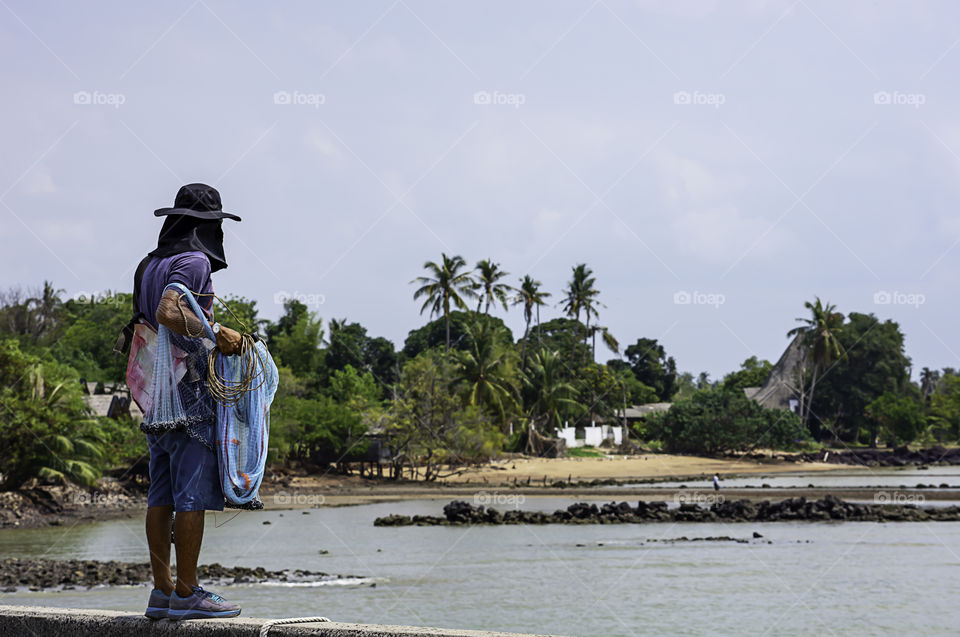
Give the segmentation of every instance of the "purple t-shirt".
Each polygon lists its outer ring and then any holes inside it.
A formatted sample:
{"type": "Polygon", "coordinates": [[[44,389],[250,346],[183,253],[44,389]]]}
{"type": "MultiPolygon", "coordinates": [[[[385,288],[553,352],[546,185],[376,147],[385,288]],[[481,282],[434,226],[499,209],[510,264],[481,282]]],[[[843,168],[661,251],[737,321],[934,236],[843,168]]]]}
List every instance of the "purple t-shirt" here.
{"type": "MultiPolygon", "coordinates": [[[[180,283],[193,292],[199,294],[213,294],[211,267],[208,257],[201,251],[190,251],[166,257],[151,259],[144,271],[138,300],[139,310],[153,327],[157,330],[156,312],[166,286],[171,283],[180,283]]],[[[208,320],[212,320],[213,296],[200,296],[196,298],[199,305],[204,311],[208,320]]]]}

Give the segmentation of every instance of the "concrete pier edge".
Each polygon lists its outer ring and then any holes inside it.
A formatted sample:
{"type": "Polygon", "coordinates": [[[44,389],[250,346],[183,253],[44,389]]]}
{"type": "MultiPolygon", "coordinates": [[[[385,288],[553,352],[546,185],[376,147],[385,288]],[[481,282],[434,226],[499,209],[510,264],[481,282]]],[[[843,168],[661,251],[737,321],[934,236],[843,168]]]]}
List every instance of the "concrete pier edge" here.
{"type": "MultiPolygon", "coordinates": [[[[208,620],[192,620],[176,622],[165,620],[153,621],[137,614],[117,611],[26,606],[0,605],[0,635],[22,637],[124,637],[135,634],[147,637],[167,635],[217,637],[257,637],[262,626],[269,619],[247,618],[208,620]]],[[[328,622],[319,623],[278,625],[270,628],[269,635],[273,637],[309,636],[344,637],[552,637],[545,635],[527,635],[482,631],[328,622]]]]}

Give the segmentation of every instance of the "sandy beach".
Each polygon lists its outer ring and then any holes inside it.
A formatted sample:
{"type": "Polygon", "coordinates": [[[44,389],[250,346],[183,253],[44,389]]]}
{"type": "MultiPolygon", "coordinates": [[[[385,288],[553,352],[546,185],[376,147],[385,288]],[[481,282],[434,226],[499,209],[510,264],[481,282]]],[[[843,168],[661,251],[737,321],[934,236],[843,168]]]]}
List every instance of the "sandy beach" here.
{"type": "MultiPolygon", "coordinates": [[[[615,456],[608,458],[511,458],[494,461],[481,467],[462,470],[455,475],[430,483],[418,482],[362,479],[355,475],[291,476],[282,482],[265,480],[261,492],[266,508],[299,508],[320,504],[324,506],[340,506],[411,499],[451,499],[470,495],[486,489],[510,488],[519,494],[548,496],[609,497],[597,488],[576,484],[596,480],[614,480],[620,483],[702,478],[706,488],[712,475],[718,473],[724,477],[819,471],[851,471],[849,466],[820,463],[762,462],[662,454],[645,454],[633,456],[615,456]],[[549,486],[558,481],[567,482],[568,478],[574,486],[564,488],[549,486]]],[[[621,496],[653,496],[661,492],[640,486],[623,490],[621,496]]]]}
{"type": "Polygon", "coordinates": [[[836,470],[838,466],[834,464],[816,463],[791,463],[779,461],[759,462],[743,459],[720,459],[668,454],[645,454],[628,456],[612,456],[601,458],[523,458],[494,461],[480,468],[468,470],[457,476],[448,478],[446,482],[495,483],[516,481],[521,482],[542,480],[546,476],[548,483],[569,478],[574,482],[593,480],[613,479],[621,481],[635,478],[639,480],[663,479],[703,475],[743,475],[765,473],[836,470]]]}

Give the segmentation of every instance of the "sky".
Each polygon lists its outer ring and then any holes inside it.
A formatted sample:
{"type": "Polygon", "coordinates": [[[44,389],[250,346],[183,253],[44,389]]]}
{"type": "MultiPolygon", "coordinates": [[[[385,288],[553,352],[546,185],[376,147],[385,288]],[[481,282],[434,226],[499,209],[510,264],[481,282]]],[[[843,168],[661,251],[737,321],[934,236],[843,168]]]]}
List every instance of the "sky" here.
{"type": "MultiPolygon", "coordinates": [[[[151,211],[171,204],[179,185],[200,181],[220,189],[225,209],[243,217],[242,223],[225,222],[228,269],[213,275],[216,292],[253,298],[265,318],[279,318],[284,300],[298,297],[324,320],[347,317],[401,347],[408,332],[424,323],[410,282],[443,253],[499,262],[514,283],[529,273],[554,295],[541,318],[560,316],[559,300],[574,265],[586,262],[595,272],[602,305],[599,320],[625,347],[642,337],[659,339],[681,370],[721,377],[752,355],[776,361],[807,301],[819,296],[842,312],[869,312],[900,323],[914,368],[960,366],[957,330],[960,167],[960,6],[956,2],[576,0],[473,2],[390,0],[343,2],[36,2],[0,0],[0,149],[0,288],[38,286],[48,279],[71,296],[131,290],[134,266],[154,246],[161,222],[151,211]]],[[[523,332],[522,312],[497,310],[517,336],[523,332]]]]}

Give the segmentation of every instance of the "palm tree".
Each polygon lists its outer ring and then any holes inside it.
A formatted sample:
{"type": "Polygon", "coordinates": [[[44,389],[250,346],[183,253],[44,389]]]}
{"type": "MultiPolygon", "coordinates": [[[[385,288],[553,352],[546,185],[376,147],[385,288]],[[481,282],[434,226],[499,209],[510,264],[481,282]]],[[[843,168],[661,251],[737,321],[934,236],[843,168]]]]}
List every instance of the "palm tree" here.
{"type": "Polygon", "coordinates": [[[499,301],[507,311],[509,293],[513,291],[512,287],[499,281],[510,273],[501,270],[498,264],[489,259],[485,259],[478,262],[475,269],[477,273],[476,282],[476,289],[479,290],[477,312],[479,312],[481,306],[485,303],[484,313],[489,315],[489,307],[494,300],[499,301]]]}
{"type": "MultiPolygon", "coordinates": [[[[579,322],[581,311],[586,314],[586,331],[583,338],[588,338],[590,318],[597,315],[596,306],[600,305],[596,298],[600,292],[594,286],[596,280],[591,269],[585,264],[579,264],[573,268],[573,278],[568,282],[563,310],[566,314],[579,322]]],[[[575,348],[571,352],[572,359],[575,348]]],[[[586,354],[584,351],[584,363],[586,354]]]]}
{"type": "Polygon", "coordinates": [[[65,290],[54,288],[51,282],[45,281],[40,295],[26,299],[25,305],[32,323],[30,336],[35,343],[52,330],[58,320],[62,306],[61,296],[65,290]]]}
{"type": "MultiPolygon", "coordinates": [[[[563,422],[562,413],[578,406],[575,400],[576,388],[569,382],[564,379],[565,366],[560,358],[559,352],[541,349],[531,355],[523,380],[530,392],[530,400],[528,415],[532,428],[540,424],[540,429],[548,431],[562,427],[563,422]]],[[[528,433],[528,446],[531,435],[528,433]]]]}
{"type": "Polygon", "coordinates": [[[805,397],[801,392],[800,414],[804,423],[808,422],[818,375],[822,371],[828,367],[836,358],[846,358],[846,351],[837,339],[842,330],[844,315],[836,311],[835,306],[829,303],[823,304],[819,298],[815,296],[815,303],[805,302],[805,306],[811,313],[809,318],[800,317],[795,320],[805,324],[789,331],[787,336],[799,336],[802,343],[808,352],[807,356],[812,366],[810,388],[805,397]],[[804,410],[804,398],[806,398],[806,405],[804,410]]]}
{"type": "Polygon", "coordinates": [[[430,306],[430,317],[443,314],[446,324],[446,352],[450,349],[450,316],[451,304],[463,310],[468,310],[464,297],[473,299],[476,295],[475,283],[469,272],[461,271],[467,264],[461,255],[450,257],[442,252],[441,264],[427,261],[423,266],[431,276],[420,276],[410,282],[421,284],[414,294],[415,300],[425,295],[426,299],[421,308],[420,314],[430,306]]]}
{"type": "Polygon", "coordinates": [[[619,342],[609,331],[607,327],[598,325],[594,325],[587,329],[592,340],[592,354],[595,359],[596,353],[596,336],[598,332],[600,333],[604,344],[615,354],[619,354],[619,342]]]}
{"type": "Polygon", "coordinates": [[[516,294],[513,301],[515,305],[522,304],[524,313],[525,327],[521,356],[521,367],[525,367],[526,359],[525,353],[530,325],[533,315],[534,308],[536,308],[536,314],[538,333],[538,344],[540,340],[539,319],[539,307],[545,304],[545,299],[550,296],[550,293],[540,291],[541,282],[533,279],[530,275],[525,275],[521,281],[521,285],[516,294]]]}
{"type": "Polygon", "coordinates": [[[461,381],[465,383],[468,390],[468,403],[472,406],[479,406],[492,410],[502,423],[506,421],[508,412],[519,404],[513,364],[515,350],[511,347],[504,347],[498,339],[498,328],[486,321],[476,321],[466,327],[467,349],[456,353],[459,374],[453,379],[454,383],[461,381]]]}

